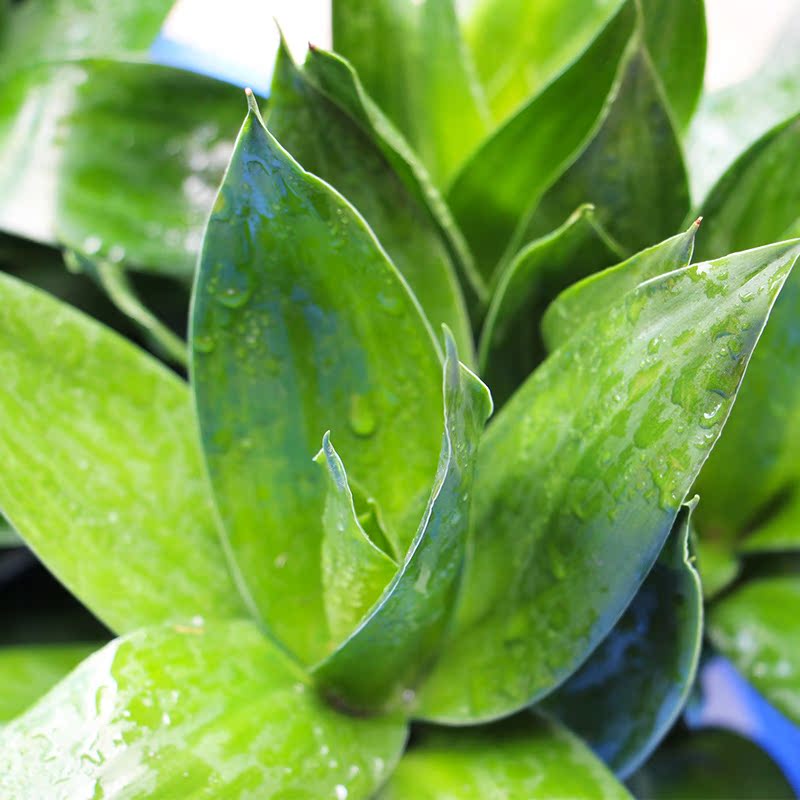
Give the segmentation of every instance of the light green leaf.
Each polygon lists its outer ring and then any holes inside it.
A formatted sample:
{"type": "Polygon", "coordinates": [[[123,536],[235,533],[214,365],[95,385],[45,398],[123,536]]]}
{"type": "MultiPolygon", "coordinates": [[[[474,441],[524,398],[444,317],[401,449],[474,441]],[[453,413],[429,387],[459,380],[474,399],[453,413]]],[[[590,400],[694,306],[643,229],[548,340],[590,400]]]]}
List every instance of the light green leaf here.
{"type": "Polygon", "coordinates": [[[69,645],[45,645],[29,647],[0,648],[0,724],[5,723],[24,711],[48,691],[81,661],[93,652],[96,647],[91,645],[73,644],[69,645]]]}
{"type": "Polygon", "coordinates": [[[332,638],[337,641],[344,640],[356,627],[389,584],[397,569],[397,564],[370,539],[359,521],[343,463],[330,442],[330,435],[325,433],[322,448],[314,460],[326,468],[328,487],[322,521],[324,530],[321,548],[322,571],[325,611],[332,638]]]}
{"type": "Polygon", "coordinates": [[[731,594],[727,594],[710,609],[709,626],[712,642],[771,703],[795,722],[800,722],[800,595],[800,577],[792,575],[761,578],[747,582],[731,594]]]}
{"type": "MultiPolygon", "coordinates": [[[[572,65],[524,106],[486,140],[464,165],[448,190],[447,199],[473,250],[480,274],[489,281],[515,230],[543,193],[584,148],[600,118],[616,79],[617,69],[635,26],[636,15],[633,2],[625,3],[600,34],[572,65]]],[[[582,196],[551,225],[550,230],[558,225],[577,207],[591,198],[582,196]]],[[[528,237],[518,242],[518,246],[535,237],[528,237]]]]}
{"type": "Polygon", "coordinates": [[[595,222],[592,206],[581,206],[555,231],[532,242],[522,249],[500,273],[481,335],[479,353],[480,370],[493,390],[493,395],[500,406],[543,358],[545,351],[539,326],[547,304],[565,287],[592,272],[617,261],[619,257],[600,226],[595,222]]]}
{"type": "Polygon", "coordinates": [[[553,353],[497,415],[482,443],[474,493],[472,561],[468,563],[457,628],[422,693],[421,712],[427,718],[458,723],[502,715],[547,694],[568,678],[608,633],[629,603],[662,548],[680,506],[722,428],[771,307],[800,250],[797,240],[674,271],[642,284],[553,353]]]}
{"type": "Polygon", "coordinates": [[[738,548],[741,552],[748,553],[793,551],[800,550],[800,487],[795,487],[794,491],[786,498],[770,516],[739,542],[738,548]]]}
{"type": "Polygon", "coordinates": [[[49,296],[7,276],[0,276],[0,370],[4,376],[0,390],[0,455],[0,507],[7,518],[43,562],[84,603],[114,630],[123,631],[176,617],[241,615],[245,611],[226,566],[202,469],[186,384],[141,350],[89,318],[49,296]]]}
{"type": "Polygon", "coordinates": [[[469,730],[422,729],[411,748],[404,756],[385,789],[379,795],[380,800],[501,800],[613,800],[630,798],[629,794],[600,761],[578,739],[556,724],[531,716],[521,716],[507,721],[469,730]]]}
{"type": "Polygon", "coordinates": [[[691,504],[682,507],[669,538],[656,563],[630,605],[609,635],[575,674],[543,703],[543,707],[579,735],[618,776],[625,778],[640,766],[670,729],[686,702],[695,680],[702,643],[703,598],[699,577],[693,565],[689,547],[690,517],[697,498],[691,504]]]}
{"type": "Polygon", "coordinates": [[[733,550],[730,543],[723,540],[716,540],[710,536],[701,537],[696,535],[694,539],[694,549],[697,559],[696,563],[701,579],[704,597],[708,600],[716,596],[736,579],[741,571],[742,565],[737,553],[733,550]]]}
{"type": "Polygon", "coordinates": [[[144,629],[115,641],[93,655],[24,715],[0,730],[0,793],[5,797],[46,797],[56,800],[81,800],[94,797],[165,800],[211,796],[234,800],[302,797],[370,799],[401,754],[406,735],[406,723],[396,718],[357,719],[334,712],[316,696],[302,671],[248,621],[144,629]]]}
{"type": "Polygon", "coordinates": [[[314,675],[326,694],[335,697],[338,703],[361,712],[400,704],[413,705],[415,688],[423,671],[428,668],[439,649],[454,608],[462,574],[469,522],[468,511],[477,446],[485,423],[492,409],[491,396],[480,380],[459,363],[454,343],[448,333],[443,385],[444,407],[444,431],[439,464],[426,510],[401,568],[370,613],[334,653],[314,669],[314,675]]]}
{"type": "Polygon", "coordinates": [[[333,48],[352,63],[369,93],[415,148],[439,185],[445,185],[457,168],[487,133],[489,126],[489,113],[468,52],[461,35],[452,0],[333,0],[333,48]]]}
{"type": "Polygon", "coordinates": [[[552,351],[563,344],[586,324],[612,308],[622,297],[642,283],[670,271],[687,266],[692,259],[695,237],[700,223],[698,219],[688,230],[633,256],[622,263],[586,278],[563,291],[547,309],[542,320],[542,335],[548,350],[552,351]]]}
{"type": "Polygon", "coordinates": [[[777,765],[754,743],[727,730],[707,729],[693,732],[686,738],[672,742],[660,749],[644,767],[632,777],[628,784],[640,800],[749,800],[790,800],[796,796],[787,780],[777,765]]]}
{"type": "Polygon", "coordinates": [[[268,123],[271,131],[304,167],[332,185],[349,199],[363,215],[414,292],[435,328],[445,323],[453,329],[463,360],[472,364],[474,345],[464,302],[446,245],[426,207],[405,184],[375,140],[348,111],[330,99],[309,79],[308,74],[295,66],[286,48],[282,46],[278,55],[270,98],[268,123]]]}
{"type": "Polygon", "coordinates": [[[320,569],[321,521],[325,495],[324,475],[312,461],[324,432],[329,429],[352,479],[370,497],[377,499],[394,556],[404,556],[423,510],[436,468],[441,415],[441,363],[437,344],[417,302],[364,221],[342,196],[298,165],[268,133],[253,107],[246,119],[206,233],[195,291],[191,329],[193,382],[206,460],[228,543],[254,607],[274,634],[310,663],[319,660],[335,645],[326,629],[320,569]]]}

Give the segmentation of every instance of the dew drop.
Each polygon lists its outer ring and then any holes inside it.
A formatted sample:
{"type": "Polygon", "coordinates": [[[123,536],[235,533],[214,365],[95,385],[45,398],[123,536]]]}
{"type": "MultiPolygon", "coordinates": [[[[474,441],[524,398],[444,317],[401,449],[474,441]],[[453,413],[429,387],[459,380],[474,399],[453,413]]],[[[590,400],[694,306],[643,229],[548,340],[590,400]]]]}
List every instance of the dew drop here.
{"type": "Polygon", "coordinates": [[[192,342],[194,350],[199,353],[206,354],[213,352],[216,343],[213,337],[205,335],[200,335],[193,338],[192,342]]]}
{"type": "Polygon", "coordinates": [[[361,437],[369,437],[373,435],[377,427],[377,420],[375,412],[367,396],[359,394],[353,394],[350,399],[349,420],[350,428],[355,435],[361,437]]]}

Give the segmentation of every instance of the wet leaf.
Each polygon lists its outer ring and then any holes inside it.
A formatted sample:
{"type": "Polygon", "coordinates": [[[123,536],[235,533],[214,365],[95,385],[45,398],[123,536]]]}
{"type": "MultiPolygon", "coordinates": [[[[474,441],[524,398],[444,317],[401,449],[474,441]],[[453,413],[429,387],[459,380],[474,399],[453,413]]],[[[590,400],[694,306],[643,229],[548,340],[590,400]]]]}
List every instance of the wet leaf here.
{"type": "Polygon", "coordinates": [[[502,409],[484,435],[475,483],[472,530],[474,538],[456,630],[421,695],[421,715],[431,719],[462,722],[495,717],[542,697],[568,678],[613,627],[657,557],[685,497],[724,424],[750,356],[777,295],[800,250],[797,240],[674,271],[640,285],[553,353],[502,409]]]}
{"type": "Polygon", "coordinates": [[[439,463],[427,507],[402,566],[368,615],[334,653],[314,669],[313,674],[324,691],[345,706],[359,711],[374,710],[403,703],[412,706],[416,684],[440,647],[456,601],[467,542],[469,501],[478,442],[492,407],[490,394],[481,381],[459,363],[454,343],[448,335],[443,385],[444,407],[444,432],[439,463]]]}
{"type": "Polygon", "coordinates": [[[641,765],[670,729],[687,700],[696,676],[702,642],[703,597],[699,577],[693,565],[689,547],[690,516],[696,500],[687,506],[683,506],[664,549],[628,608],[607,637],[577,672],[543,703],[542,707],[579,735],[618,776],[625,778],[641,765]]]}
{"type": "Polygon", "coordinates": [[[13,526],[57,578],[111,628],[119,632],[179,616],[210,615],[222,617],[245,613],[220,545],[197,443],[187,385],[153,358],[93,320],[49,296],[7,276],[0,276],[0,367],[4,376],[0,393],[0,417],[14,422],[0,428],[0,458],[5,467],[0,478],[0,507],[13,526]]]}
{"type": "Polygon", "coordinates": [[[450,730],[430,728],[422,730],[411,749],[405,754],[385,789],[379,795],[380,800],[485,800],[489,798],[524,798],[530,800],[614,800],[631,797],[624,788],[586,746],[559,725],[531,716],[525,716],[479,728],[450,730]]]}
{"type": "Polygon", "coordinates": [[[313,692],[304,673],[249,622],[209,623],[208,627],[180,626],[145,629],[114,641],[88,659],[24,715],[0,730],[0,789],[5,797],[41,795],[57,800],[94,797],[159,799],[208,795],[234,800],[249,798],[325,797],[352,800],[369,799],[398,759],[405,742],[406,724],[397,718],[355,719],[330,710],[313,692]]]}
{"type": "Polygon", "coordinates": [[[321,659],[332,645],[325,621],[320,564],[325,483],[323,472],[311,461],[328,429],[353,481],[379,503],[393,555],[403,558],[423,510],[436,468],[441,414],[441,363],[436,341],[413,295],[356,210],[338,193],[299,166],[265,129],[254,107],[248,114],[206,233],[195,291],[191,329],[193,382],[206,460],[228,543],[254,607],[273,633],[309,662],[321,659]]]}

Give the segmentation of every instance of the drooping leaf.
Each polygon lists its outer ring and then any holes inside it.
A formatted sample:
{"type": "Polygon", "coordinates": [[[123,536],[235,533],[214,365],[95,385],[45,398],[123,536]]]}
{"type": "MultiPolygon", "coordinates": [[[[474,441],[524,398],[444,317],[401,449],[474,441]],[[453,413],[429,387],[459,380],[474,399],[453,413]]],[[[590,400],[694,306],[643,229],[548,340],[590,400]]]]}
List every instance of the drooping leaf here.
{"type": "Polygon", "coordinates": [[[490,798],[538,800],[622,800],[631,796],[584,744],[557,724],[532,716],[521,716],[492,725],[468,730],[423,729],[409,751],[405,754],[384,790],[379,795],[380,800],[486,800],[490,798]]]}
{"type": "Polygon", "coordinates": [[[211,502],[205,483],[186,384],[155,360],[114,333],[63,303],[8,276],[0,276],[0,364],[4,378],[0,387],[0,455],[4,468],[0,474],[0,508],[41,561],[78,597],[113,630],[123,631],[180,616],[209,615],[223,617],[245,613],[220,545],[211,502]]]}
{"type": "Polygon", "coordinates": [[[739,550],[748,553],[795,551],[800,550],[800,487],[796,487],[793,491],[763,523],[750,532],[739,544],[739,550]]]}
{"type": "Polygon", "coordinates": [[[111,643],[88,659],[25,714],[0,730],[0,793],[7,797],[47,796],[53,800],[74,800],[85,797],[166,799],[212,796],[235,800],[250,798],[326,797],[365,800],[371,797],[401,754],[406,735],[406,723],[396,718],[357,719],[334,712],[315,695],[304,673],[249,622],[241,621],[200,626],[168,626],[141,630],[111,643]]]}
{"type": "Polygon", "coordinates": [[[463,359],[472,364],[474,347],[468,316],[451,260],[442,237],[427,209],[405,184],[374,140],[348,112],[326,96],[293,62],[287,48],[282,44],[278,54],[270,97],[268,124],[271,131],[304,167],[338,189],[363,215],[414,292],[434,327],[446,324],[453,330],[463,359]]]}
{"type": "Polygon", "coordinates": [[[439,649],[455,605],[465,554],[469,521],[468,513],[475,459],[483,427],[492,409],[490,393],[480,380],[459,363],[454,343],[448,334],[443,384],[444,408],[444,431],[439,465],[426,509],[402,566],[370,613],[334,653],[314,669],[314,675],[323,690],[346,706],[360,711],[377,709],[402,703],[413,706],[415,688],[423,671],[428,668],[439,649]]]}
{"type": "Polygon", "coordinates": [[[639,800],[761,800],[791,800],[795,795],[789,783],[777,765],[754,743],[727,730],[708,729],[693,732],[687,738],[669,743],[657,751],[647,764],[630,779],[629,785],[639,800]]]}
{"type": "Polygon", "coordinates": [[[800,579],[795,574],[775,577],[767,577],[749,581],[715,603],[709,613],[709,628],[713,643],[771,703],[795,722],[800,722],[800,619],[800,579]]]}
{"type": "Polygon", "coordinates": [[[636,254],[622,263],[584,279],[563,291],[547,309],[542,320],[542,335],[548,350],[552,351],[564,343],[587,323],[612,308],[619,299],[642,283],[670,271],[687,266],[691,262],[699,219],[687,231],[636,254]]]}
{"type": "Polygon", "coordinates": [[[441,363],[436,341],[413,295],[354,208],[329,186],[301,168],[267,131],[253,106],[247,116],[206,232],[195,291],[191,327],[193,383],[207,465],[227,539],[254,606],[273,633],[309,662],[323,657],[331,645],[323,611],[320,557],[325,479],[312,460],[324,432],[329,429],[351,477],[380,507],[394,556],[405,555],[436,469],[441,408],[441,363]]]}
{"type": "Polygon", "coordinates": [[[585,275],[617,261],[619,257],[595,220],[592,206],[581,206],[555,231],[532,242],[522,249],[500,274],[483,327],[480,340],[479,361],[481,372],[486,378],[499,405],[518,387],[545,355],[539,326],[547,304],[564,288],[585,275]]]}
{"type": "Polygon", "coordinates": [[[47,692],[81,661],[92,653],[95,647],[91,645],[73,644],[69,645],[47,645],[32,647],[13,647],[0,649],[0,726],[20,714],[47,692]]]}
{"type": "Polygon", "coordinates": [[[461,35],[452,0],[333,0],[333,47],[353,64],[370,95],[410,141],[440,186],[445,185],[457,168],[487,133],[489,126],[489,113],[468,52],[461,35]]]}
{"type": "Polygon", "coordinates": [[[536,700],[562,683],[610,631],[655,561],[685,497],[727,418],[745,369],[773,303],[800,250],[797,240],[678,270],[642,284],[553,353],[501,410],[482,441],[474,494],[472,560],[468,562],[458,623],[440,661],[422,690],[420,708],[423,716],[442,721],[487,719],[536,700]]]}
{"type": "MultiPolygon", "coordinates": [[[[486,140],[464,165],[448,190],[447,199],[474,253],[479,272],[488,281],[520,222],[548,187],[583,149],[602,113],[615,81],[618,66],[634,29],[636,18],[634,4],[629,1],[624,4],[599,35],[572,65],[525,105],[486,140]]],[[[581,196],[549,229],[556,227],[577,207],[591,198],[581,196]]]]}
{"type": "Polygon", "coordinates": [[[693,565],[689,547],[690,517],[697,500],[682,508],[665,547],[631,604],[608,636],[580,669],[552,695],[544,701],[543,707],[579,735],[618,776],[625,778],[640,766],[665,736],[685,704],[695,679],[702,643],[703,598],[699,577],[693,565]]]}
{"type": "Polygon", "coordinates": [[[324,530],[321,548],[322,576],[325,610],[331,637],[338,642],[345,639],[357,626],[391,581],[397,569],[397,564],[382,551],[369,537],[359,521],[343,464],[326,434],[320,451],[314,460],[325,466],[328,479],[328,488],[322,521],[324,530]]]}

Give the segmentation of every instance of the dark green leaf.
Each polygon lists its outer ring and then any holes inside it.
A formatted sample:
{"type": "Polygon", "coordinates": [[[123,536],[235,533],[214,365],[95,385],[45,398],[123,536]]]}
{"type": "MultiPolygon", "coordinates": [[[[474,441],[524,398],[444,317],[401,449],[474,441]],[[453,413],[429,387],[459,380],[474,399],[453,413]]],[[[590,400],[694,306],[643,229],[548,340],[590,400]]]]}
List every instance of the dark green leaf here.
{"type": "Polygon", "coordinates": [[[789,800],[796,795],[776,764],[755,744],[729,731],[709,729],[694,732],[687,738],[670,743],[658,751],[644,767],[632,777],[629,783],[636,796],[642,800],[789,800]]]}
{"type": "Polygon", "coordinates": [[[554,352],[502,409],[484,436],[476,478],[473,511],[473,560],[468,563],[457,628],[421,695],[421,713],[428,718],[451,721],[484,719],[511,711],[550,692],[570,675],[613,627],[659,554],[680,506],[720,432],[771,307],[800,250],[797,240],[674,271],[640,285],[554,352]]]}
{"type": "MultiPolygon", "coordinates": [[[[626,2],[601,33],[575,63],[522,108],[480,146],[464,165],[448,191],[448,200],[474,252],[479,270],[485,279],[489,279],[520,222],[548,187],[583,149],[599,119],[616,79],[617,69],[635,26],[636,15],[633,2],[626,2]]],[[[550,230],[557,226],[577,207],[591,198],[582,196],[555,221],[550,230]]]]}
{"type": "Polygon", "coordinates": [[[463,161],[487,133],[489,126],[489,112],[459,28],[452,0],[333,0],[333,30],[334,48],[352,63],[369,93],[409,140],[440,186],[444,185],[463,161]]]}
{"type": "Polygon", "coordinates": [[[454,607],[462,573],[469,521],[468,508],[478,442],[492,407],[489,392],[480,380],[459,363],[452,339],[448,336],[443,386],[444,404],[444,432],[439,464],[426,510],[402,567],[375,606],[348,639],[313,672],[324,691],[345,705],[360,711],[400,704],[413,705],[415,687],[423,670],[428,667],[439,648],[454,607]]]}
{"type": "Polygon", "coordinates": [[[286,48],[282,46],[279,52],[270,98],[268,123],[271,131],[304,167],[331,184],[348,198],[363,215],[414,292],[436,329],[444,322],[453,330],[462,357],[468,364],[473,362],[473,344],[469,320],[451,260],[439,231],[425,206],[404,183],[375,140],[347,111],[327,97],[293,62],[286,48]]]}
{"type": "Polygon", "coordinates": [[[12,526],[4,519],[0,517],[0,548],[12,548],[24,545],[24,543],[12,526]]]}
{"type": "Polygon", "coordinates": [[[368,800],[400,757],[406,736],[406,723],[390,716],[368,720],[341,715],[324,705],[307,683],[307,677],[282,651],[265,639],[252,623],[242,621],[145,629],[116,640],[89,658],[29,711],[0,730],[0,793],[5,797],[46,797],[50,800],[74,800],[92,797],[164,800],[178,798],[215,797],[233,800],[303,797],[368,800]]]}
{"type": "Polygon", "coordinates": [[[423,511],[436,467],[441,419],[441,363],[437,344],[417,302],[359,214],[342,196],[298,165],[267,131],[253,108],[245,122],[206,233],[195,290],[191,337],[194,387],[205,453],[218,507],[241,578],[263,620],[278,637],[309,662],[320,660],[335,643],[326,629],[320,568],[325,479],[312,460],[324,432],[329,429],[353,481],[379,503],[393,555],[404,556],[423,511]]]}
{"type": "Polygon", "coordinates": [[[89,318],[49,296],[7,276],[0,276],[0,369],[4,377],[0,387],[0,455],[4,468],[0,476],[0,508],[48,568],[113,630],[122,631],[180,616],[206,615],[225,616],[245,613],[220,545],[202,467],[187,385],[147,354],[89,318]]]}
{"type": "Polygon", "coordinates": [[[762,578],[748,582],[716,603],[710,610],[709,624],[712,641],[772,704],[796,722],[800,721],[800,576],[781,576],[762,578]]]}
{"type": "Polygon", "coordinates": [[[687,700],[695,678],[702,644],[703,599],[699,577],[692,563],[689,546],[690,516],[696,501],[682,508],[664,549],[633,601],[609,635],[581,668],[545,702],[543,707],[579,735],[621,777],[627,777],[648,757],[671,727],[687,700]]]}
{"type": "Polygon", "coordinates": [[[379,794],[380,800],[511,800],[621,800],[630,796],[608,770],[578,739],[556,724],[529,715],[489,726],[467,730],[424,729],[401,761],[385,789],[379,794]]]}

